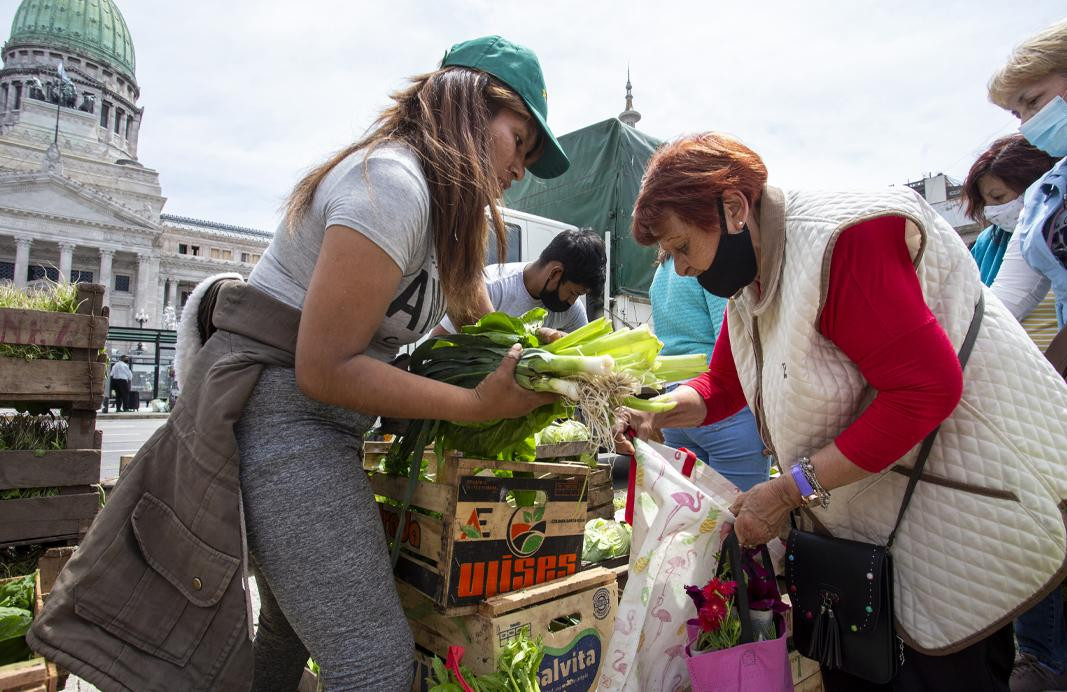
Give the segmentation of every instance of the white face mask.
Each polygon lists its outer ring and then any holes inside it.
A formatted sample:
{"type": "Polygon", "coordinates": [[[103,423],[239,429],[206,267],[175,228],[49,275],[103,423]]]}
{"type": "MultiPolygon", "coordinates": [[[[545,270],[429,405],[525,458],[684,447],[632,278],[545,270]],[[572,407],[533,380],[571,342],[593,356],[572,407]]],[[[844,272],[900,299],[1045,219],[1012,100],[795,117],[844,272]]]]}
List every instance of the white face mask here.
{"type": "Polygon", "coordinates": [[[1023,196],[1021,194],[1012,201],[1004,204],[993,206],[987,206],[984,210],[984,215],[987,220],[1006,231],[1010,232],[1014,230],[1023,207],[1023,196]]]}

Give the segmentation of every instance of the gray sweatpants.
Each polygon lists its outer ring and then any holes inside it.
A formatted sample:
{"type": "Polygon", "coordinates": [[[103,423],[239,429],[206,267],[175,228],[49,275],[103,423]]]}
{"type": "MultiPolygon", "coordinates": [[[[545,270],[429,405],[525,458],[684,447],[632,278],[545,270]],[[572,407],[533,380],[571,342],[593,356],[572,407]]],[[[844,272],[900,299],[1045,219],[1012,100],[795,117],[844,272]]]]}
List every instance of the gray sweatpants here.
{"type": "Polygon", "coordinates": [[[321,666],[326,690],[410,690],[415,646],[395,589],[381,522],[362,464],[362,433],[374,422],[365,415],[312,401],[298,390],[292,368],[266,368],[236,427],[249,551],[261,599],[259,627],[254,643],[255,664],[254,691],[294,692],[309,654],[321,666]]]}

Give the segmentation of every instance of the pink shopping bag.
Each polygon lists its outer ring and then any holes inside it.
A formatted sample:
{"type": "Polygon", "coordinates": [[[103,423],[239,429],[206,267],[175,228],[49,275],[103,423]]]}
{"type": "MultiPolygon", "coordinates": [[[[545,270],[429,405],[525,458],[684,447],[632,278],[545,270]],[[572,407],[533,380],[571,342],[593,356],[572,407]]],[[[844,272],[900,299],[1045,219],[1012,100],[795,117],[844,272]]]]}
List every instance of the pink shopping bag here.
{"type": "MultiPolygon", "coordinates": [[[[686,648],[686,660],[693,692],[792,692],[793,686],[788,660],[784,618],[777,616],[779,630],[782,634],[776,639],[743,644],[728,649],[691,654],[688,644],[686,648]]],[[[687,624],[690,645],[694,643],[700,632],[699,624],[687,624]]]]}
{"type": "MultiPolygon", "coordinates": [[[[775,615],[778,638],[757,641],[753,631],[747,590],[740,581],[735,597],[735,603],[741,623],[741,643],[728,649],[695,653],[691,651],[701,631],[698,619],[687,620],[688,645],[684,649],[693,692],[792,692],[793,684],[788,659],[785,621],[781,614],[775,615]]],[[[741,575],[744,570],[741,553],[736,534],[730,533],[723,542],[723,548],[716,574],[723,575],[724,567],[729,566],[731,575],[741,575]]],[[[764,562],[763,569],[774,577],[772,565],[767,549],[764,545],[760,551],[764,562]]]]}

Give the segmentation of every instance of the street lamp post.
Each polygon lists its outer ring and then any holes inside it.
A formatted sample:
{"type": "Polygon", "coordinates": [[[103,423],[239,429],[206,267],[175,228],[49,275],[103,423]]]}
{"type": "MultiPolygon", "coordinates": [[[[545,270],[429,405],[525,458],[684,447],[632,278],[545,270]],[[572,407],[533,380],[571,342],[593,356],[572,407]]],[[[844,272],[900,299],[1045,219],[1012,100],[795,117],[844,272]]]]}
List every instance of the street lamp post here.
{"type": "MultiPolygon", "coordinates": [[[[133,318],[138,324],[140,329],[144,329],[144,324],[150,320],[149,316],[142,307],[133,318]]],[[[138,353],[143,353],[144,350],[142,341],[139,341],[136,349],[138,353]]]]}

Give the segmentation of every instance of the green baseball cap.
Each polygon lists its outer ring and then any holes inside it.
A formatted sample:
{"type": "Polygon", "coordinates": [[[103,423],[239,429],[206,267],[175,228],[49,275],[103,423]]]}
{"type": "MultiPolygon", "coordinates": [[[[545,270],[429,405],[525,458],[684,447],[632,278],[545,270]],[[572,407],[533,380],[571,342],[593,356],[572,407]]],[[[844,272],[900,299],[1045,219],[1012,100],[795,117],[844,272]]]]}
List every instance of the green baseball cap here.
{"type": "Polygon", "coordinates": [[[468,67],[485,72],[497,78],[518,94],[539,126],[544,136],[544,146],[542,156],[527,169],[535,176],[545,179],[557,177],[569,168],[570,162],[547,123],[547,92],[539,60],[530,49],[494,35],[454,44],[441,61],[441,67],[456,66],[468,67]]]}

